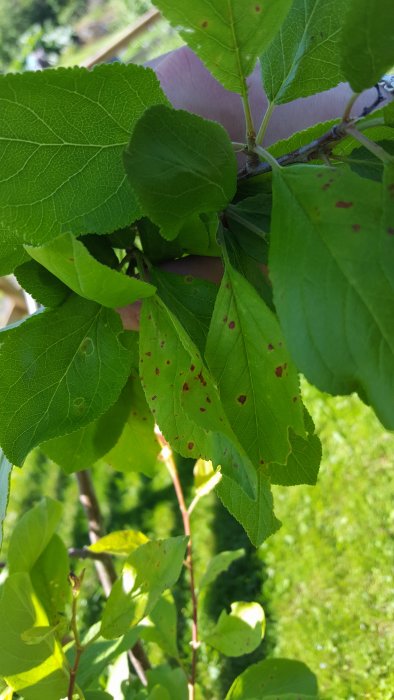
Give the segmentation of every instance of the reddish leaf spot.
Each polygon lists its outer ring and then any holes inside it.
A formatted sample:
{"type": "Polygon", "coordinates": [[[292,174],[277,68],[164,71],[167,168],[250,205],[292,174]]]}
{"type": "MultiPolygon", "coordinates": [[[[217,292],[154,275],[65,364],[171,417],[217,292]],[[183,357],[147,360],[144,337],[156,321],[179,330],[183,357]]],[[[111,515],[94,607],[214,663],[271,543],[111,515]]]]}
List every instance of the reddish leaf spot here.
{"type": "Polygon", "coordinates": [[[282,377],[283,373],[283,367],[281,366],[277,366],[275,369],[275,375],[278,377],[282,377]]]}
{"type": "Polygon", "coordinates": [[[190,371],[193,372],[195,371],[195,366],[193,365],[190,366],[190,371]]]}
{"type": "Polygon", "coordinates": [[[189,442],[187,445],[188,449],[191,450],[194,448],[194,444],[193,442],[189,442]]]}
{"type": "Polygon", "coordinates": [[[223,322],[226,323],[227,323],[228,319],[228,318],[227,314],[225,317],[224,315],[223,322]]]}
{"type": "Polygon", "coordinates": [[[150,313],[148,316],[148,320],[152,320],[152,317],[150,313]]]}
{"type": "Polygon", "coordinates": [[[246,395],[239,395],[237,401],[242,405],[244,405],[247,399],[246,395]]]}
{"type": "Polygon", "coordinates": [[[268,349],[269,351],[273,351],[274,349],[274,345],[271,343],[268,344],[268,349]]]}
{"type": "Polygon", "coordinates": [[[149,351],[144,354],[149,357],[153,354],[149,351]]]}
{"type": "Polygon", "coordinates": [[[294,396],[293,399],[292,399],[295,404],[298,400],[298,397],[296,396],[294,396]]]}
{"type": "Polygon", "coordinates": [[[200,372],[197,376],[198,379],[203,386],[206,386],[207,384],[207,383],[201,371],[200,372]]]}
{"type": "Polygon", "coordinates": [[[260,461],[261,466],[262,465],[266,464],[265,463],[265,462],[262,458],[260,461]]]}
{"type": "Polygon", "coordinates": [[[260,5],[256,5],[255,8],[256,13],[260,13],[261,11],[261,7],[260,5]]]}
{"type": "Polygon", "coordinates": [[[206,408],[204,407],[200,407],[200,412],[205,412],[206,410],[206,408]]]}
{"type": "Polygon", "coordinates": [[[188,383],[185,382],[183,385],[182,390],[185,392],[189,391],[189,387],[188,383]]]}
{"type": "Polygon", "coordinates": [[[170,365],[171,363],[171,362],[168,358],[166,361],[166,365],[170,365]]]}
{"type": "Polygon", "coordinates": [[[394,227],[390,227],[387,229],[387,233],[390,235],[394,235],[394,227]]]}
{"type": "Polygon", "coordinates": [[[163,348],[165,344],[165,342],[163,339],[160,343],[160,347],[163,348]]]}
{"type": "Polygon", "coordinates": [[[340,200],[338,201],[337,201],[335,206],[338,208],[347,209],[353,207],[353,202],[348,202],[340,200]]]}
{"type": "Polygon", "coordinates": [[[230,288],[230,284],[228,282],[225,284],[225,288],[229,290],[230,288]]]}
{"type": "Polygon", "coordinates": [[[201,27],[204,28],[204,29],[208,27],[208,22],[209,21],[205,20],[201,23],[201,27]]]}
{"type": "Polygon", "coordinates": [[[359,224],[353,224],[352,227],[353,231],[357,232],[356,233],[360,231],[361,229],[361,225],[359,224]]]}
{"type": "Polygon", "coordinates": [[[234,329],[235,327],[235,323],[236,322],[232,321],[228,324],[229,329],[234,329]]]}
{"type": "Polygon", "coordinates": [[[153,401],[157,399],[157,395],[153,395],[151,398],[152,402],[153,401]]]}
{"type": "Polygon", "coordinates": [[[209,396],[206,397],[206,402],[210,404],[211,404],[211,398],[210,400],[209,396]]]}
{"type": "Polygon", "coordinates": [[[155,370],[155,374],[158,375],[160,374],[160,369],[156,367],[155,370]]]}

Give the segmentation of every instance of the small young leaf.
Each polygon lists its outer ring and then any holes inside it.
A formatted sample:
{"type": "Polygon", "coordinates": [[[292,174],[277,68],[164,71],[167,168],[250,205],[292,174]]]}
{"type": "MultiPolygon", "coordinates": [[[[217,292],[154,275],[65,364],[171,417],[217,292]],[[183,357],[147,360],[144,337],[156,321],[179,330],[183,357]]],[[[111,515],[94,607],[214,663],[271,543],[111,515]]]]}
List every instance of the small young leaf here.
{"type": "Polygon", "coordinates": [[[106,553],[121,556],[128,556],[136,549],[149,541],[147,536],[140,531],[128,530],[123,530],[119,531],[115,531],[101,538],[89,546],[90,551],[97,553],[106,553]]]}
{"type": "Polygon", "coordinates": [[[199,591],[213,583],[221,573],[226,572],[232,563],[245,555],[245,549],[237,549],[239,550],[223,551],[215,556],[210,560],[206,569],[199,583],[199,591]]]}
{"type": "Polygon", "coordinates": [[[115,312],[84,300],[79,297],[73,296],[60,307],[35,315],[17,327],[3,333],[0,355],[0,392],[2,399],[0,409],[0,442],[8,458],[17,465],[21,464],[32,448],[51,438],[74,431],[94,420],[115,402],[130,373],[131,353],[124,343],[128,343],[128,333],[122,331],[121,321],[115,312]]]}
{"type": "Polygon", "coordinates": [[[9,544],[8,563],[10,574],[21,572],[25,572],[29,573],[40,556],[44,551],[52,538],[63,512],[63,507],[59,502],[46,497],[39,502],[36,506],[26,512],[19,520],[12,533],[9,544]]]}
{"type": "Polygon", "coordinates": [[[285,347],[281,330],[274,315],[247,281],[229,265],[227,265],[215,306],[205,353],[209,368],[217,382],[223,406],[233,429],[256,468],[271,462],[285,464],[291,449],[289,439],[289,428],[302,437],[305,435],[304,428],[303,408],[300,400],[298,374],[285,347]]]}
{"type": "Polygon", "coordinates": [[[214,628],[206,635],[203,634],[203,640],[208,644],[227,656],[232,657],[238,657],[252,652],[259,646],[263,638],[265,630],[265,618],[263,608],[256,602],[235,602],[231,604],[231,611],[229,615],[226,611],[222,612],[214,628]]]}
{"type": "Polygon", "coordinates": [[[349,0],[346,7],[345,19],[343,23],[341,37],[342,67],[344,75],[355,92],[360,92],[375,85],[386,71],[392,67],[394,62],[394,35],[393,31],[394,17],[394,3],[390,0],[380,0],[378,6],[374,0],[349,0]]]}
{"type": "MultiPolygon", "coordinates": [[[[284,103],[330,89],[343,80],[340,64],[341,59],[339,45],[340,31],[343,21],[346,4],[335,0],[293,0],[292,6],[278,34],[261,57],[264,88],[270,101],[276,104],[284,103]]],[[[364,47],[360,50],[364,53],[364,47]]]]}
{"type": "Polygon", "coordinates": [[[43,266],[34,260],[30,259],[16,268],[14,273],[21,287],[27,291],[38,303],[50,308],[58,306],[71,294],[70,289],[65,285],[54,275],[43,266]]]}
{"type": "Polygon", "coordinates": [[[255,490],[256,475],[253,466],[235,436],[225,416],[216,387],[197,349],[177,319],[156,296],[143,302],[140,325],[140,372],[147,400],[161,430],[177,452],[186,457],[211,459],[215,465],[221,464],[222,470],[253,498],[255,490]]]}
{"type": "Polygon", "coordinates": [[[185,111],[177,111],[161,105],[148,109],[137,124],[125,153],[125,168],[133,189],[137,195],[144,214],[159,227],[164,238],[171,240],[177,237],[186,219],[196,214],[218,212],[226,206],[235,193],[237,168],[235,155],[229,138],[223,127],[217,123],[208,121],[185,111]]]}
{"type": "Polygon", "coordinates": [[[187,544],[187,537],[175,537],[164,540],[151,541],[137,548],[129,557],[124,566],[122,575],[115,583],[103,611],[101,630],[102,636],[108,639],[115,638],[125,633],[153,610],[163,591],[173,586],[178,579],[181,571],[187,544]]]}
{"type": "Polygon", "coordinates": [[[177,317],[201,353],[204,349],[217,294],[217,286],[211,282],[187,275],[186,276],[165,272],[156,268],[151,271],[151,279],[156,286],[160,297],[166,305],[177,317]]]}
{"type": "Polygon", "coordinates": [[[244,90],[245,78],[253,71],[259,54],[268,46],[278,30],[290,7],[292,0],[241,0],[229,0],[225,3],[221,0],[196,0],[181,4],[175,0],[155,0],[155,4],[175,27],[185,41],[200,57],[214,76],[230,91],[242,94],[244,90]]]}
{"type": "Polygon", "coordinates": [[[1,159],[3,177],[0,182],[0,196],[2,203],[2,237],[7,243],[23,242],[35,245],[43,243],[63,233],[107,233],[128,224],[139,216],[139,207],[122,171],[122,152],[137,121],[149,105],[168,103],[152,70],[133,65],[100,65],[91,72],[83,68],[62,69],[22,74],[12,74],[0,77],[0,101],[2,108],[0,126],[1,159]]]}
{"type": "Polygon", "coordinates": [[[8,460],[0,448],[0,550],[1,550],[3,535],[3,525],[6,514],[8,504],[10,487],[10,481],[12,468],[12,464],[8,460]]]}
{"type": "Polygon", "coordinates": [[[270,700],[274,698],[281,700],[289,696],[303,700],[317,700],[318,690],[317,681],[315,676],[306,665],[298,661],[276,658],[278,659],[267,659],[251,666],[235,680],[224,700],[251,700],[255,698],[261,700],[270,700]]]}
{"type": "Polygon", "coordinates": [[[321,389],[334,394],[346,394],[356,391],[372,405],[383,424],[390,429],[394,428],[393,396],[394,386],[394,331],[392,321],[394,310],[394,236],[390,234],[391,224],[378,230],[376,222],[380,220],[382,207],[382,185],[359,177],[346,168],[335,170],[318,166],[300,165],[284,169],[274,175],[274,200],[271,237],[270,270],[273,283],[275,304],[290,351],[299,368],[309,380],[321,389]]]}
{"type": "Polygon", "coordinates": [[[53,634],[45,637],[37,644],[27,644],[22,637],[24,632],[34,627],[48,627],[48,621],[35,596],[28,574],[20,572],[9,576],[4,583],[0,600],[0,618],[7,621],[7,625],[0,625],[0,674],[15,691],[21,693],[26,700],[40,700],[48,698],[64,698],[67,694],[69,673],[66,667],[61,647],[55,639],[53,634]]]}
{"type": "Polygon", "coordinates": [[[76,293],[85,298],[111,308],[124,306],[137,300],[154,294],[155,288],[146,282],[139,280],[112,269],[98,262],[89,252],[85,245],[67,232],[41,247],[26,247],[27,251],[32,258],[42,265],[72,290],[76,293]]]}

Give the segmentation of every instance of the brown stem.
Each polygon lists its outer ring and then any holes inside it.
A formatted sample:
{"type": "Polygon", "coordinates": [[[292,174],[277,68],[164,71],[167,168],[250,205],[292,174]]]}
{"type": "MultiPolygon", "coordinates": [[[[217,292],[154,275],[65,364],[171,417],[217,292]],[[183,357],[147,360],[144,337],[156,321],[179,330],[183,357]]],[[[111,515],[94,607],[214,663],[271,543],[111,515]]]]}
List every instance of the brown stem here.
{"type": "MultiPolygon", "coordinates": [[[[88,520],[89,538],[92,544],[105,535],[101,511],[89,470],[84,470],[76,473],[80,495],[80,501],[83,507],[88,520]]],[[[117,578],[116,570],[110,556],[105,555],[95,559],[95,565],[97,573],[105,594],[108,598],[113,584],[117,578]]],[[[150,669],[150,664],[143,647],[139,640],[128,653],[129,659],[138,677],[143,685],[147,687],[147,681],[145,670],[150,669]]]]}
{"type": "Polygon", "coordinates": [[[170,447],[161,433],[157,432],[157,437],[162,449],[161,456],[169,473],[172,480],[180,511],[183,523],[184,533],[189,538],[188,543],[185,565],[189,572],[189,581],[192,605],[192,639],[191,643],[192,651],[192,662],[188,685],[189,689],[189,700],[195,700],[195,689],[197,666],[197,655],[200,644],[198,636],[198,603],[195,584],[193,560],[191,530],[189,513],[185,501],[181,483],[171,448],[170,447]]]}

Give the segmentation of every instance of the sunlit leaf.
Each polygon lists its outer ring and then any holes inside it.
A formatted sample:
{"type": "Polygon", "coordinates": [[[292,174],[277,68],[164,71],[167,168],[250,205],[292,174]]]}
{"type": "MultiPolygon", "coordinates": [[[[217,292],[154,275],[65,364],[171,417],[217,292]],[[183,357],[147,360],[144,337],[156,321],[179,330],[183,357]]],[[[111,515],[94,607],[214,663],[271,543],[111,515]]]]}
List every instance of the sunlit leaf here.
{"type": "Polygon", "coordinates": [[[30,572],[32,568],[49,543],[55,532],[63,512],[63,506],[58,502],[45,496],[37,505],[26,512],[18,521],[12,533],[9,544],[8,559],[8,565],[10,574],[21,572],[30,572]]]}
{"type": "Polygon", "coordinates": [[[262,640],[265,630],[265,618],[263,609],[258,603],[252,602],[235,602],[231,604],[231,611],[229,614],[225,611],[222,612],[214,628],[206,634],[203,633],[203,638],[205,642],[227,656],[236,657],[250,653],[258,647],[262,640]]]}
{"type": "Polygon", "coordinates": [[[114,555],[129,556],[135,549],[148,542],[148,537],[139,531],[131,530],[121,530],[119,531],[114,531],[109,534],[104,536],[89,546],[90,551],[97,553],[106,553],[114,555]]]}
{"type": "Polygon", "coordinates": [[[255,698],[259,700],[270,700],[274,698],[284,700],[293,694],[301,700],[317,699],[318,690],[316,677],[305,664],[295,660],[279,659],[267,659],[251,666],[239,676],[235,680],[224,700],[251,700],[255,698]]]}

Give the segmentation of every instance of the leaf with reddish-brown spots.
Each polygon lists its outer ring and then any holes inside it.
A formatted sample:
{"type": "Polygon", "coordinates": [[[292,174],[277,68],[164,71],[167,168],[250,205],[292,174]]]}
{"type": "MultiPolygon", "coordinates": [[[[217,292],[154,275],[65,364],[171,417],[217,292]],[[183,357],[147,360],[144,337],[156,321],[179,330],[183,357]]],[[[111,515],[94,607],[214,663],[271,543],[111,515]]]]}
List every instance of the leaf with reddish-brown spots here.
{"type": "Polygon", "coordinates": [[[140,325],[140,373],[147,400],[157,423],[174,450],[184,456],[212,460],[216,466],[220,464],[224,474],[253,498],[255,494],[257,478],[253,466],[231,428],[221,404],[217,389],[208,370],[205,366],[200,353],[178,320],[159,298],[155,297],[147,304],[143,303],[140,325]],[[168,365],[166,360],[170,356],[173,361],[168,365]],[[157,375],[156,368],[161,370],[157,375]]]}
{"type": "Polygon", "coordinates": [[[378,416],[387,428],[394,429],[394,237],[390,233],[394,204],[390,188],[394,181],[394,165],[387,165],[384,185],[358,176],[346,167],[335,169],[319,166],[299,165],[275,171],[270,259],[270,273],[273,284],[275,304],[290,352],[298,367],[313,384],[333,394],[346,394],[356,391],[374,408],[378,416]],[[338,207],[338,202],[345,202],[352,206],[338,207]],[[334,180],[328,190],[323,187],[330,180],[334,180]]]}
{"type": "Polygon", "coordinates": [[[289,427],[301,437],[305,437],[302,401],[294,402],[292,397],[299,396],[299,385],[297,372],[285,347],[282,332],[274,315],[251,285],[228,264],[217,298],[206,347],[206,360],[219,389],[222,404],[232,427],[242,445],[256,467],[261,463],[275,462],[285,464],[291,449],[289,437],[289,427]]]}

